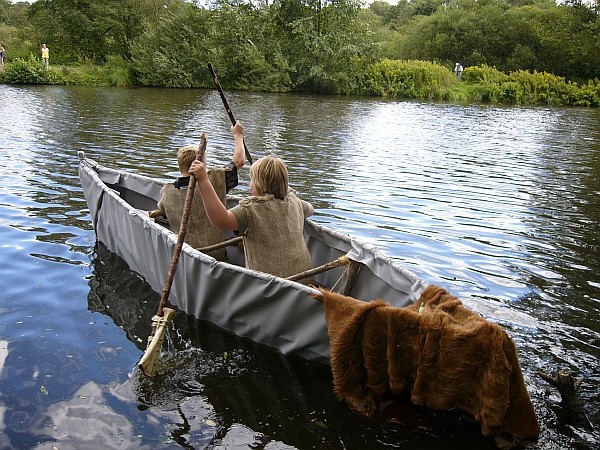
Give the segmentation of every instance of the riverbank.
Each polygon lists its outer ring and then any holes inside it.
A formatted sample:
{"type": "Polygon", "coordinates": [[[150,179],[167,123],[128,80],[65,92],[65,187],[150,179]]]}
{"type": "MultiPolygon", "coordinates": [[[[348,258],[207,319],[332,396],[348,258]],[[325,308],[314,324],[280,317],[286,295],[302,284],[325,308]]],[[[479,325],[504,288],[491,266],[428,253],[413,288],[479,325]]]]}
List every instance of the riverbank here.
{"type": "MultiPolygon", "coordinates": [[[[522,70],[506,74],[486,65],[467,67],[459,78],[448,68],[438,64],[422,61],[402,61],[385,59],[371,66],[361,79],[358,88],[346,89],[340,85],[332,94],[440,101],[459,103],[482,103],[512,105],[571,106],[600,107],[600,79],[579,83],[547,73],[531,72],[522,70]]],[[[140,82],[134,67],[124,61],[114,60],[103,66],[89,65],[70,67],[62,65],[46,68],[36,59],[28,60],[16,59],[0,70],[0,84],[36,84],[131,87],[135,86],[158,87],[170,87],[169,79],[149,86],[140,82]]],[[[213,88],[208,76],[206,80],[196,80],[186,87],[213,88]]],[[[237,90],[264,91],[258,86],[241,86],[234,83],[226,88],[237,90]]]]}

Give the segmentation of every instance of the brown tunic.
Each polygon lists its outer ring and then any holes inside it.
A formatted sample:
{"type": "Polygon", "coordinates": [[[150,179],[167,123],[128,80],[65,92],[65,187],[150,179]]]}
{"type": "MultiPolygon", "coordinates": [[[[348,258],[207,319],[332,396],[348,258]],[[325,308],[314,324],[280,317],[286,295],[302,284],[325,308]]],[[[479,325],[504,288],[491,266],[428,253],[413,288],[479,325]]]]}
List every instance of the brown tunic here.
{"type": "MultiPolygon", "coordinates": [[[[244,237],[244,248],[247,268],[283,277],[287,277],[307,270],[312,267],[310,254],[304,238],[304,220],[308,211],[308,204],[298,198],[292,191],[284,200],[276,199],[271,195],[249,197],[241,201],[239,205],[231,209],[238,220],[240,234],[244,237]]],[[[313,283],[314,279],[306,279],[301,282],[307,284],[313,283]]]]}
{"type": "MultiPolygon", "coordinates": [[[[185,242],[195,248],[200,248],[220,243],[225,239],[223,231],[214,226],[208,218],[205,211],[202,197],[196,184],[188,225],[185,242]]],[[[165,212],[172,232],[179,233],[188,188],[177,188],[172,182],[161,188],[161,199],[158,204],[158,208],[165,212]]],[[[225,204],[226,190],[226,178],[225,174],[226,168],[219,168],[208,171],[209,179],[221,201],[225,204]]],[[[207,254],[221,261],[226,260],[226,249],[219,249],[207,254]]]]}

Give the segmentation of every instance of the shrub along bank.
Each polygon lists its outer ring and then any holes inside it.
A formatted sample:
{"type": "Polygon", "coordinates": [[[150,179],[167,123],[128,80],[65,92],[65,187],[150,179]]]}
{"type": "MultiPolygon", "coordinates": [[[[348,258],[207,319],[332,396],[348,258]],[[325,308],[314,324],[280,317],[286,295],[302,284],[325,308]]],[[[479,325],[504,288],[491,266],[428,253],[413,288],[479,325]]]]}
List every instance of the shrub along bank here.
{"type": "MultiPolygon", "coordinates": [[[[385,59],[371,65],[359,79],[354,90],[340,89],[344,94],[469,103],[483,103],[523,105],[581,106],[600,107],[600,80],[596,79],[579,84],[548,73],[522,70],[506,74],[486,65],[466,67],[460,81],[448,67],[425,61],[404,61],[385,59]]],[[[29,60],[15,59],[0,72],[0,82],[10,84],[36,84],[110,86],[128,87],[139,85],[134,69],[124,61],[115,59],[103,66],[85,65],[76,67],[52,66],[48,69],[31,55],[29,60]]],[[[212,88],[211,84],[204,81],[193,84],[199,87],[212,88]]],[[[248,90],[263,91],[265,86],[247,86],[248,90]]]]}

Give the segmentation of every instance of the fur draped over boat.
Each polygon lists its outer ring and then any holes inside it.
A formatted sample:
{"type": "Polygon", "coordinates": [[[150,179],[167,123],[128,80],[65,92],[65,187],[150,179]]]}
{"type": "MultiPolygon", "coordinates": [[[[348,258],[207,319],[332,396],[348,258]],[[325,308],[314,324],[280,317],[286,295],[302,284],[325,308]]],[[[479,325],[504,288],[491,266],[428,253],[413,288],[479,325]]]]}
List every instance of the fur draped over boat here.
{"type": "Polygon", "coordinates": [[[391,394],[409,393],[414,404],[434,409],[458,408],[471,414],[480,423],[483,436],[499,436],[506,433],[518,438],[534,438],[539,434],[540,428],[523,378],[515,344],[503,328],[486,320],[463,306],[462,302],[442,288],[429,285],[416,304],[403,308],[397,308],[382,300],[364,302],[322,289],[325,313],[331,344],[331,362],[335,395],[352,408],[366,415],[375,415],[381,401],[391,394]]]}

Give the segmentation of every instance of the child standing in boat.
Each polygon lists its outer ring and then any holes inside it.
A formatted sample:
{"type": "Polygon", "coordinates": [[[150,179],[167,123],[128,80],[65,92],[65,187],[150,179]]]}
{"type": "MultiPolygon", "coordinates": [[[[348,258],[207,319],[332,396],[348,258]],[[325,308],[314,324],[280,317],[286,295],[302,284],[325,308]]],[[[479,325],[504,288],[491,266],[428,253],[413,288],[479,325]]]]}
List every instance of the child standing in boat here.
{"type": "MultiPolygon", "coordinates": [[[[239,205],[229,210],[220,201],[208,179],[205,164],[199,161],[193,161],[189,172],[196,177],[207,214],[213,224],[222,230],[238,231],[243,238],[246,263],[247,268],[283,277],[287,277],[307,270],[312,267],[310,254],[304,238],[304,219],[315,212],[311,204],[298,198],[288,184],[288,171],[283,159],[267,156],[255,162],[250,169],[252,196],[241,201],[239,205]]],[[[313,280],[307,279],[302,282],[308,284],[313,280]]]]}
{"type": "MultiPolygon", "coordinates": [[[[179,233],[190,177],[189,168],[196,157],[197,145],[186,145],[179,150],[177,156],[179,168],[182,176],[172,183],[166,184],[161,190],[161,197],[157,205],[158,209],[150,212],[150,217],[166,216],[168,220],[171,231],[179,233]]],[[[239,121],[231,128],[235,142],[232,160],[225,167],[208,170],[208,179],[219,202],[224,206],[227,192],[238,185],[238,170],[244,166],[246,160],[243,142],[244,129],[239,121]]],[[[185,242],[195,248],[201,248],[224,242],[224,232],[213,225],[207,216],[200,196],[196,196],[201,199],[197,201],[195,195],[190,215],[185,242]]],[[[207,253],[219,260],[226,260],[226,249],[224,248],[207,253]]],[[[206,153],[202,162],[206,165],[206,153]]]]}

